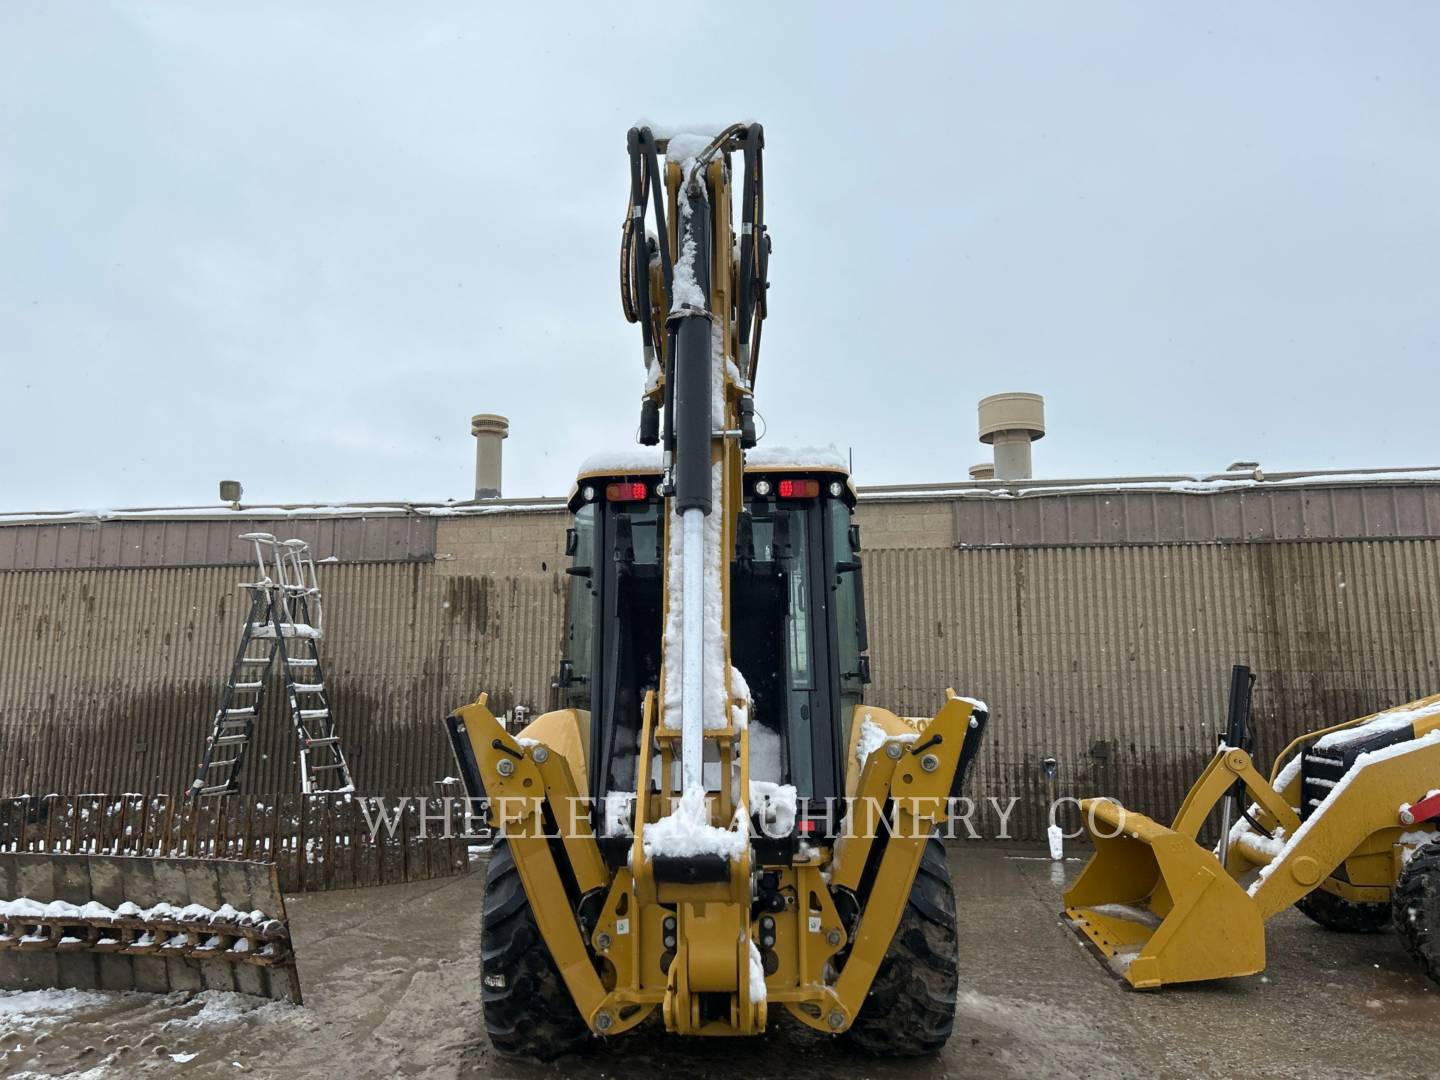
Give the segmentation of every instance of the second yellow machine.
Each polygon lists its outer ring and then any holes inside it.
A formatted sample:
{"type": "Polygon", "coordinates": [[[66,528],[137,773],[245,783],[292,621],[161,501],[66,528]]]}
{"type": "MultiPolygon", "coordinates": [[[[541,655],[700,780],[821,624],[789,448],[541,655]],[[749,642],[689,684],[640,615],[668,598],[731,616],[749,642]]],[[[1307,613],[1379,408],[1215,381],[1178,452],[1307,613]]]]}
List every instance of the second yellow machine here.
{"type": "Polygon", "coordinates": [[[933,718],[907,719],[863,702],[869,671],[859,535],[846,462],[835,452],[785,452],[756,447],[754,398],[770,244],[763,218],[762,129],[750,123],[701,137],[629,131],[631,187],[622,241],[622,294],[626,316],[641,327],[645,366],[638,448],[586,462],[571,497],[569,635],[557,679],[562,705],[512,736],[480,700],[449,717],[449,732],[471,796],[487,796],[492,821],[504,830],[488,868],[483,929],[483,1008],[492,1043],[503,1052],[548,1058],[575,1049],[593,1035],[615,1036],[657,1013],[668,1031],[689,1035],[744,1035],[764,1031],[779,1006],[810,1026],[883,1054],[921,1054],[939,1050],[951,1033],[958,982],[954,897],[943,851],[933,834],[979,745],[987,718],[983,704],[948,693],[933,718]]]}

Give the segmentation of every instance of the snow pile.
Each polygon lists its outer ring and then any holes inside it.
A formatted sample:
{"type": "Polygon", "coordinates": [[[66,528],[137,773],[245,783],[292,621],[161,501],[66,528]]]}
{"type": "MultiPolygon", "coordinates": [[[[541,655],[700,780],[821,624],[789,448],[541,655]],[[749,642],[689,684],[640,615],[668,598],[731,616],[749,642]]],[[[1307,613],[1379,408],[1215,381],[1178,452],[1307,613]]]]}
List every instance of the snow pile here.
{"type": "Polygon", "coordinates": [[[706,793],[701,787],[693,785],[687,788],[671,814],[645,827],[643,834],[643,848],[647,859],[662,856],[686,858],[704,855],[721,855],[728,859],[738,858],[748,845],[748,832],[746,820],[737,814],[733,829],[711,825],[706,793]]]}
{"type": "Polygon", "coordinates": [[[148,908],[142,908],[133,902],[125,901],[113,909],[94,901],[78,906],[59,900],[41,903],[25,897],[12,900],[0,900],[0,917],[21,920],[93,920],[97,921],[132,918],[148,921],[227,923],[239,926],[258,926],[273,920],[259,909],[243,913],[227,903],[215,910],[197,903],[179,907],[163,902],[148,908]]]}
{"type": "Polygon", "coordinates": [[[777,782],[782,778],[782,752],[781,739],[778,732],[762,723],[749,727],[748,747],[749,755],[749,775],[752,781],[777,782]]]}
{"type": "Polygon", "coordinates": [[[971,705],[974,711],[980,711],[989,714],[989,707],[984,701],[976,698],[961,696],[957,696],[958,700],[965,702],[971,705]]]}
{"type": "Polygon", "coordinates": [[[579,467],[578,474],[597,473],[617,475],[637,473],[660,473],[662,469],[662,452],[660,447],[634,446],[607,451],[598,452],[586,458],[579,467]]]}
{"type": "Polygon", "coordinates": [[[664,135],[652,128],[652,132],[659,138],[664,138],[667,142],[665,154],[666,160],[679,163],[683,175],[687,177],[695,163],[695,159],[706,150],[715,139],[715,135],[730,125],[718,125],[708,131],[704,129],[697,130],[693,127],[671,129],[664,135]]]}
{"type": "Polygon", "coordinates": [[[1420,849],[1440,836],[1440,832],[1424,830],[1404,832],[1396,841],[1401,847],[1402,865],[1406,865],[1420,849]]]}
{"type": "Polygon", "coordinates": [[[1320,750],[1345,748],[1379,735],[1409,729],[1418,721],[1440,714],[1440,700],[1417,708],[1402,707],[1379,713],[1369,721],[1333,732],[1318,739],[1313,745],[1313,749],[1320,750]]]}
{"type": "Polygon", "coordinates": [[[73,1012],[99,1007],[113,1000],[113,996],[102,992],[71,989],[46,989],[29,991],[16,991],[0,990],[0,1027],[12,1033],[26,1032],[61,1023],[73,1012]]]}
{"type": "MultiPolygon", "coordinates": [[[[693,211],[688,183],[683,178],[677,196],[679,219],[676,228],[676,235],[683,238],[681,248],[673,266],[671,297],[671,314],[686,306],[708,311],[708,298],[697,280],[695,266],[698,254],[694,236],[688,227],[693,211]]],[[[669,148],[666,155],[675,161],[677,153],[682,155],[682,172],[688,174],[691,159],[705,149],[710,140],[695,136],[680,136],[669,148]]],[[[704,199],[700,211],[704,212],[704,199]]]]}
{"type": "Polygon", "coordinates": [[[1248,821],[1243,819],[1230,830],[1231,844],[1240,847],[1244,853],[1255,862],[1254,855],[1259,855],[1272,861],[1283,852],[1286,842],[1286,830],[1281,826],[1276,826],[1271,836],[1267,837],[1251,828],[1248,821]]]}
{"type": "Polygon", "coordinates": [[[1160,925],[1161,917],[1148,908],[1120,903],[1110,903],[1095,906],[1086,910],[1105,916],[1152,927],[1160,925]]]}
{"type": "Polygon", "coordinates": [[[775,446],[755,447],[745,452],[746,467],[769,469],[786,469],[849,472],[849,460],[833,443],[822,446],[807,446],[791,447],[775,446]]]}
{"type": "Polygon", "coordinates": [[[749,995],[752,1002],[758,1002],[767,1000],[767,992],[763,962],[759,951],[753,940],[748,942],[749,970],[749,995]]]}
{"type": "MultiPolygon", "coordinates": [[[[683,585],[683,532],[678,515],[672,515],[668,524],[667,582],[668,598],[664,642],[664,671],[665,693],[662,718],[665,727],[681,728],[681,706],[683,682],[683,627],[685,604],[699,601],[703,606],[703,625],[704,660],[702,721],[706,730],[728,727],[725,652],[722,628],[721,567],[721,513],[714,512],[704,518],[704,587],[700,598],[685,597],[683,585]]],[[[722,482],[722,466],[717,462],[712,467],[712,490],[719,493],[722,482]]]]}
{"type": "Polygon", "coordinates": [[[740,671],[732,665],[729,670],[730,676],[730,692],[732,700],[736,702],[731,708],[731,718],[732,726],[737,729],[747,728],[750,710],[753,704],[753,699],[748,684],[740,671]]]}
{"type": "MultiPolygon", "coordinates": [[[[1301,771],[1303,754],[1297,753],[1286,765],[1274,781],[1272,789],[1281,794],[1297,779],[1301,771]]],[[[1262,842],[1264,837],[1253,829],[1244,815],[1232,827],[1228,837],[1232,846],[1242,842],[1245,838],[1252,837],[1262,842]]],[[[1251,803],[1248,809],[1249,816],[1257,819],[1261,809],[1258,803],[1251,803]]],[[[1262,844],[1252,844],[1258,850],[1270,850],[1262,844]]],[[[1214,851],[1218,857],[1219,849],[1218,843],[1214,851]]],[[[1220,750],[1227,749],[1222,742],[1220,750]]]]}
{"type": "Polygon", "coordinates": [[[749,808],[752,814],[757,816],[762,833],[768,837],[779,838],[789,835],[793,830],[797,814],[797,791],[793,785],[751,780],[749,786],[749,808]]]}
{"type": "Polygon", "coordinates": [[[268,1002],[248,995],[226,991],[206,990],[194,995],[189,1001],[201,1003],[200,1009],[190,1016],[165,1022],[162,1026],[166,1028],[176,1027],[183,1028],[202,1027],[210,1025],[233,1023],[258,1010],[267,1010],[262,1015],[293,1007],[284,1002],[268,1002]]]}
{"type": "Polygon", "coordinates": [[[1269,864],[1260,868],[1259,877],[1249,888],[1249,894],[1254,896],[1274,869],[1301,843],[1318,821],[1324,817],[1326,809],[1335,803],[1358,775],[1369,766],[1404,755],[1440,742],[1440,729],[1434,729],[1421,738],[1405,741],[1374,751],[1358,755],[1353,766],[1331,790],[1324,800],[1310,815],[1269,864]]]}
{"type": "Polygon", "coordinates": [[[896,740],[906,744],[916,741],[917,733],[911,732],[894,735],[888,733],[871,719],[871,715],[867,713],[863,721],[856,747],[856,758],[862,769],[872,753],[889,741],[896,740]]]}
{"type": "Polygon", "coordinates": [[[604,828],[604,836],[633,836],[631,824],[633,807],[635,802],[635,792],[612,792],[605,797],[604,828]]]}

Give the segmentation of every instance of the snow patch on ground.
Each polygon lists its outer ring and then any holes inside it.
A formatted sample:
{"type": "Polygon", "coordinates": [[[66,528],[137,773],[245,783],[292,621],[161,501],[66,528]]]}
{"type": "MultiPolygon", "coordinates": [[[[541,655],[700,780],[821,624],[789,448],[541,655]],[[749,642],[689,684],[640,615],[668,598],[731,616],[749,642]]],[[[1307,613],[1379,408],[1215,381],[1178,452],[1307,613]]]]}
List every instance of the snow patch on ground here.
{"type": "Polygon", "coordinates": [[[258,1010],[279,1011],[295,1008],[287,1002],[271,1001],[247,995],[225,991],[207,990],[196,994],[189,1000],[200,1003],[200,1009],[190,1016],[165,1022],[164,1027],[190,1028],[233,1023],[258,1010]]]}
{"type": "Polygon", "coordinates": [[[0,1026],[12,1032],[22,1031],[28,1032],[60,1023],[72,1012],[104,1006],[116,996],[105,992],[70,989],[45,989],[28,991],[12,991],[0,990],[0,1026]]]}

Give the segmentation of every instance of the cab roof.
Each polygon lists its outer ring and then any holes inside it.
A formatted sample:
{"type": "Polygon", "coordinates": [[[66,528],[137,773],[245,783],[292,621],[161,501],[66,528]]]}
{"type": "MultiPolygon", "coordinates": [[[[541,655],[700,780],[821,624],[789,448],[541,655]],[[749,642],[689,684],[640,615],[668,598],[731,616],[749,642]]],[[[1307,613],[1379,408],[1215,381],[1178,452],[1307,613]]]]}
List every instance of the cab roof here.
{"type": "MultiPolygon", "coordinates": [[[[791,471],[840,473],[848,478],[850,471],[847,457],[832,445],[820,447],[755,447],[745,452],[745,472],[791,471]]],[[[657,447],[634,446],[615,451],[596,453],[582,462],[577,474],[577,482],[600,477],[658,475],[663,471],[661,450],[657,447]]]]}

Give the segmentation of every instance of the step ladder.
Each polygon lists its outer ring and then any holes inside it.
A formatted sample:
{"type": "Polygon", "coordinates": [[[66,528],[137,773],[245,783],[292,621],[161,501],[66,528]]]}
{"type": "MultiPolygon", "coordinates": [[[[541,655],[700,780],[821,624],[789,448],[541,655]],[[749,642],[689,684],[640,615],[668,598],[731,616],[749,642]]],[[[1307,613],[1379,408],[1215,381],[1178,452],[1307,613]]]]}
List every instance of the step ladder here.
{"type": "Polygon", "coordinates": [[[335,727],[319,646],[323,636],[323,605],[312,554],[304,540],[279,540],[267,533],[245,533],[239,538],[254,545],[257,574],[255,581],[240,583],[250,593],[250,609],[190,793],[197,798],[236,792],[274,667],[279,666],[297,744],[301,793],[306,794],[353,792],[353,779],[335,727]]]}

